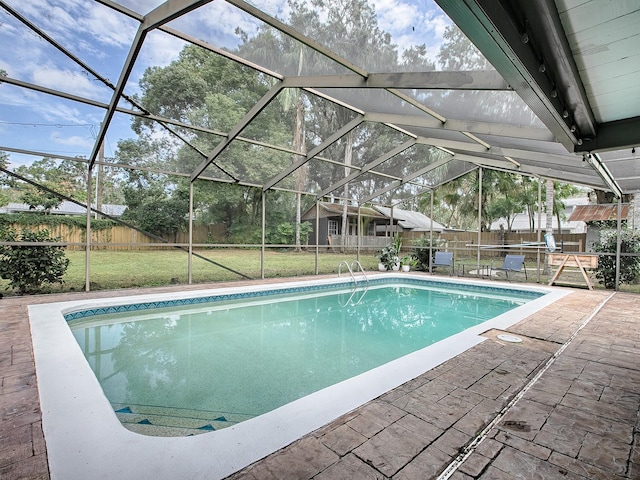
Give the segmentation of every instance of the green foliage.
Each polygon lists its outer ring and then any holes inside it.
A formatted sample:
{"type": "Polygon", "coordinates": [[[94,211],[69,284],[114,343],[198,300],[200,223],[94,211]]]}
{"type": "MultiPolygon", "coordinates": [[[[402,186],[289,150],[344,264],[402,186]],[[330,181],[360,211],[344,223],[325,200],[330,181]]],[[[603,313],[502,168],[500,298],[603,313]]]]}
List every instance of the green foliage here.
{"type": "Polygon", "coordinates": [[[413,254],[416,260],[416,268],[420,270],[428,271],[430,264],[430,254],[433,256],[442,243],[439,239],[433,238],[433,248],[429,249],[432,246],[430,237],[424,236],[413,241],[412,245],[414,249],[413,254]]]}
{"type": "Polygon", "coordinates": [[[36,188],[30,185],[24,187],[20,199],[22,202],[27,204],[31,210],[38,210],[41,208],[45,213],[49,213],[53,209],[59,206],[64,201],[61,197],[49,191],[36,188]]]}
{"type": "Polygon", "coordinates": [[[127,207],[121,219],[131,222],[144,231],[159,235],[173,234],[181,229],[185,229],[188,223],[189,201],[188,191],[180,186],[172,191],[166,191],[161,184],[154,183],[145,188],[140,185],[128,185],[123,189],[123,193],[127,207]]]}
{"type": "Polygon", "coordinates": [[[400,263],[402,267],[403,266],[407,265],[412,267],[416,265],[418,261],[414,252],[413,254],[406,255],[400,259],[400,263]]]}
{"type": "Polygon", "coordinates": [[[381,249],[379,256],[380,263],[384,265],[387,270],[392,270],[395,265],[399,267],[400,261],[400,253],[402,245],[402,237],[397,234],[393,237],[393,241],[381,249]]]}
{"type": "MultiPolygon", "coordinates": [[[[14,288],[21,294],[38,292],[45,283],[63,283],[62,279],[70,262],[65,256],[64,247],[58,246],[40,246],[26,245],[22,246],[0,245],[0,278],[10,281],[8,288],[14,288]]],[[[47,229],[36,232],[24,230],[20,234],[14,229],[3,227],[0,231],[0,240],[7,242],[57,242],[61,239],[51,237],[47,229]]]]}
{"type": "MultiPolygon", "coordinates": [[[[49,215],[35,213],[0,214],[0,226],[15,225],[20,225],[25,227],[30,226],[36,226],[45,225],[49,227],[56,227],[60,225],[65,225],[69,227],[74,227],[82,229],[86,229],[86,216],[49,215]]],[[[91,229],[96,231],[103,230],[107,230],[118,224],[114,221],[105,219],[97,219],[91,218],[91,229]]]]}
{"type": "Polygon", "coordinates": [[[19,194],[19,200],[29,205],[30,209],[43,211],[48,214],[52,209],[60,205],[65,200],[54,192],[67,196],[75,196],[82,200],[86,199],[86,172],[84,166],[69,160],[60,161],[45,157],[28,165],[22,165],[15,169],[16,173],[30,179],[47,189],[38,188],[30,184],[20,182],[16,182],[15,186],[19,194]]]}
{"type": "MultiPolygon", "coordinates": [[[[292,245],[295,241],[295,225],[289,222],[285,222],[278,224],[274,232],[267,236],[267,243],[272,244],[292,245]]],[[[313,227],[310,222],[303,222],[300,226],[301,243],[305,244],[307,238],[313,227]]]]}
{"type": "MultiPolygon", "coordinates": [[[[617,236],[615,230],[601,232],[601,242],[593,246],[594,251],[600,253],[612,253],[615,255],[600,255],[598,261],[598,266],[595,273],[596,277],[607,289],[615,289],[616,267],[617,236]]],[[[621,284],[630,284],[634,282],[640,274],[640,257],[626,256],[621,256],[620,261],[620,274],[619,278],[621,284]]],[[[640,232],[627,228],[621,229],[621,253],[640,253],[640,232]]]]}

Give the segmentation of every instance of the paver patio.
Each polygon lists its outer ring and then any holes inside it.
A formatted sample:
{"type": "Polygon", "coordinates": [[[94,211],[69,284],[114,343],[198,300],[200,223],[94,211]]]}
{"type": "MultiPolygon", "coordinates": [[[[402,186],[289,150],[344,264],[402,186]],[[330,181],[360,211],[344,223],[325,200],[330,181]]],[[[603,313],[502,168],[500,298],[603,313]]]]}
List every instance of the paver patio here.
{"type": "MultiPolygon", "coordinates": [[[[237,473],[230,479],[434,479],[456,460],[450,479],[591,479],[640,478],[639,432],[640,388],[640,304],[638,295],[617,293],[591,318],[598,305],[609,297],[612,292],[573,290],[568,296],[508,329],[522,338],[522,343],[506,343],[497,338],[498,331],[488,331],[484,342],[237,473]],[[465,448],[475,439],[475,448],[465,448]],[[590,322],[576,333],[586,319],[590,322]]],[[[4,299],[0,300],[0,479],[49,478],[27,314],[27,304],[143,293],[143,289],[4,299]]],[[[146,289],[144,293],[209,288],[213,285],[146,289]]]]}

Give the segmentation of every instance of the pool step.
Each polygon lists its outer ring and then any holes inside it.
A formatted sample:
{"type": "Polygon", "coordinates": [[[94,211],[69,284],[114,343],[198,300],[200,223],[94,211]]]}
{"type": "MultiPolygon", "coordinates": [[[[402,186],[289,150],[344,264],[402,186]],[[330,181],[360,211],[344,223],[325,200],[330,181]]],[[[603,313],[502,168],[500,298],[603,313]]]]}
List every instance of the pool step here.
{"type": "Polygon", "coordinates": [[[252,415],[229,412],[216,412],[176,408],[159,407],[146,405],[125,404],[113,404],[116,415],[125,428],[137,433],[154,436],[187,436],[210,432],[230,426],[253,417],[252,415]]]}

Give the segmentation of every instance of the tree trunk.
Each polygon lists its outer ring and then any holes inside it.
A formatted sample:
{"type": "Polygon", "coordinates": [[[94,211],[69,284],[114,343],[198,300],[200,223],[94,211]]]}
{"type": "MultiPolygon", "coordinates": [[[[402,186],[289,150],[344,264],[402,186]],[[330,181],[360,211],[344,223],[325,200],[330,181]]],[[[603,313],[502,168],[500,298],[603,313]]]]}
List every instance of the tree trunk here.
{"type": "MultiPolygon", "coordinates": [[[[343,240],[341,249],[341,253],[344,253],[348,235],[348,203],[345,199],[344,204],[342,218],[342,236],[343,240]]],[[[345,145],[345,165],[351,165],[352,161],[353,143],[354,135],[352,130],[345,137],[346,144],[345,145]]],[[[347,182],[344,186],[344,197],[346,200],[349,196],[349,185],[347,182]]],[[[347,166],[345,169],[345,177],[349,175],[352,169],[347,166]]]]}
{"type": "MultiPolygon", "coordinates": [[[[304,117],[304,107],[301,94],[298,90],[298,95],[296,101],[296,111],[294,131],[294,138],[293,147],[295,151],[300,153],[300,156],[294,156],[294,162],[307,153],[305,140],[304,117]]],[[[296,210],[295,233],[295,251],[301,251],[301,209],[302,197],[300,192],[303,190],[306,183],[308,166],[305,164],[297,170],[295,175],[296,193],[296,210]]],[[[304,61],[302,48],[299,52],[298,63],[298,75],[301,75],[304,61]]]]}
{"type": "MultiPolygon", "coordinates": [[[[308,168],[306,164],[298,169],[295,174],[296,202],[295,240],[295,251],[301,251],[301,234],[300,229],[301,225],[301,209],[302,197],[300,192],[304,189],[306,182],[308,168]]],[[[296,161],[306,154],[306,145],[304,139],[304,112],[302,99],[299,95],[296,105],[296,117],[294,133],[294,143],[293,147],[296,152],[300,152],[300,155],[294,156],[294,161],[296,161]]]]}

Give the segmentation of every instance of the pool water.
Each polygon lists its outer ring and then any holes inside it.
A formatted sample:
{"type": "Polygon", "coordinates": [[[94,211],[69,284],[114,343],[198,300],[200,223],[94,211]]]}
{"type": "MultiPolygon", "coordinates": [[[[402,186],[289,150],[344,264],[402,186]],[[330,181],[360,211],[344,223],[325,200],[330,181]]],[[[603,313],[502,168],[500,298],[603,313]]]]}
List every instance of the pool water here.
{"type": "Polygon", "coordinates": [[[535,298],[530,292],[467,289],[454,285],[426,287],[396,284],[373,286],[355,291],[349,288],[291,295],[275,295],[178,307],[142,310],[133,312],[92,316],[70,321],[69,326],[121,422],[132,430],[155,435],[188,435],[224,428],[275,409],[302,397],[387,363],[501,314],[535,298]]]}

